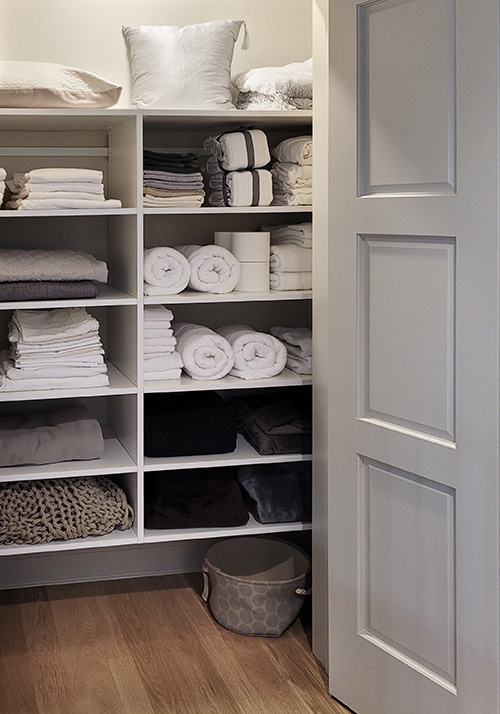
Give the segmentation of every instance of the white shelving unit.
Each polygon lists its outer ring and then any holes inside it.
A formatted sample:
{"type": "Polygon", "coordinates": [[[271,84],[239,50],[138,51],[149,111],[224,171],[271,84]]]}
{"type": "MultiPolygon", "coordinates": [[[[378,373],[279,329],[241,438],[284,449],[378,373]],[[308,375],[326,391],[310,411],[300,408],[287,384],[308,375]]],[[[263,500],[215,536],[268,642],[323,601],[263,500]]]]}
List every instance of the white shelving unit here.
{"type": "Polygon", "coordinates": [[[312,207],[287,207],[142,209],[142,148],[200,152],[205,138],[247,124],[265,130],[271,147],[287,137],[311,133],[311,112],[233,112],[109,110],[0,110],[0,163],[9,173],[50,166],[77,166],[103,170],[107,198],[120,198],[124,208],[98,211],[0,211],[0,242],[3,247],[40,248],[70,247],[90,253],[109,264],[109,284],[99,286],[96,299],[0,302],[0,346],[8,347],[6,326],[13,309],[83,306],[99,320],[111,382],[106,388],[0,392],[0,413],[42,409],[63,399],[84,403],[102,424],[105,434],[105,452],[100,460],[32,466],[0,468],[0,482],[95,475],[108,475],[124,488],[137,516],[132,529],[103,536],[44,544],[0,547],[0,555],[25,555],[177,541],[184,542],[246,534],[284,533],[311,529],[309,523],[262,525],[252,519],[242,528],[192,529],[151,531],[144,528],[144,482],[152,472],[199,468],[310,460],[310,456],[298,454],[266,457],[259,455],[241,436],[233,454],[165,459],[143,458],[143,398],[146,393],[216,390],[226,398],[250,389],[292,389],[312,384],[311,380],[286,370],[275,378],[249,381],[232,378],[198,382],[187,377],[171,381],[144,381],[142,374],[142,330],[144,304],[164,304],[174,312],[174,320],[192,321],[214,327],[239,321],[267,331],[272,325],[311,326],[311,291],[272,291],[216,295],[187,291],[165,298],[142,297],[142,265],[144,248],[192,243],[212,243],[214,230],[259,230],[262,225],[311,221],[312,207]]]}

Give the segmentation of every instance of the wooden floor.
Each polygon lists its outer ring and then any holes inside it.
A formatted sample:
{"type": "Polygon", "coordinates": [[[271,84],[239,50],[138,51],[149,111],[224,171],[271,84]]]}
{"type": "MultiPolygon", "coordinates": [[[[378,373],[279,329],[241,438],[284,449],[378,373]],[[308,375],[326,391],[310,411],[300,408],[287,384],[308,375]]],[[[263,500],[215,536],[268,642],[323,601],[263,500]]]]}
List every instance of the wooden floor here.
{"type": "Polygon", "coordinates": [[[246,637],[227,631],[215,622],[200,597],[201,587],[200,577],[196,574],[72,585],[44,587],[0,592],[0,710],[2,714],[349,714],[347,710],[329,696],[325,672],[311,654],[307,613],[279,638],[246,637]]]}

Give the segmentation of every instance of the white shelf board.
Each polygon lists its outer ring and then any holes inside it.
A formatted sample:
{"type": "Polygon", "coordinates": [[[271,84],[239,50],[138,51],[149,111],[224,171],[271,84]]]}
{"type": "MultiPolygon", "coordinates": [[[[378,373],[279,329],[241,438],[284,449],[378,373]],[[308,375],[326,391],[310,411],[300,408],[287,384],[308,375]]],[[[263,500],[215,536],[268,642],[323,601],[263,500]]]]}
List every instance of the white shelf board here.
{"type": "Polygon", "coordinates": [[[133,117],[141,114],[136,108],[118,109],[32,109],[12,109],[2,108],[0,112],[0,130],[13,131],[63,131],[105,130],[115,127],[133,117]]]}
{"type": "Polygon", "coordinates": [[[91,307],[102,306],[125,305],[134,305],[138,302],[137,298],[127,294],[111,286],[104,284],[97,284],[97,296],[93,298],[63,299],[59,300],[54,299],[46,300],[18,301],[0,302],[0,310],[7,310],[37,308],[43,308],[47,309],[61,307],[83,307],[87,306],[91,307]]]}
{"type": "Polygon", "coordinates": [[[194,528],[163,530],[159,530],[145,529],[144,543],[153,543],[169,541],[180,541],[237,536],[262,535],[276,533],[285,533],[295,531],[306,531],[311,530],[313,524],[300,522],[269,524],[259,524],[251,515],[248,522],[245,526],[233,527],[211,528],[194,528]]]}
{"type": "Polygon", "coordinates": [[[219,206],[215,207],[211,206],[205,206],[197,208],[184,208],[180,207],[160,208],[143,208],[144,215],[151,215],[186,214],[203,216],[209,214],[278,214],[301,213],[312,213],[313,209],[312,205],[305,205],[303,206],[259,206],[239,207],[219,206]]]}
{"type": "Polygon", "coordinates": [[[216,294],[199,292],[191,290],[185,290],[180,293],[174,295],[156,296],[144,296],[144,304],[202,304],[221,303],[244,302],[278,301],[293,300],[310,300],[312,297],[312,290],[296,290],[284,291],[272,290],[257,292],[244,292],[234,291],[224,294],[216,294]]]}
{"type": "MultiPolygon", "coordinates": [[[[55,210],[0,210],[0,219],[12,219],[16,220],[30,218],[37,218],[41,217],[48,218],[66,216],[80,217],[93,216],[137,215],[137,208],[104,208],[102,209],[77,209],[55,210]]],[[[0,120],[0,131],[2,129],[0,120]]]]}
{"type": "Polygon", "coordinates": [[[102,457],[98,459],[79,461],[70,461],[40,465],[13,466],[0,468],[0,483],[16,481],[24,481],[44,479],[66,478],[101,475],[111,475],[136,471],[137,467],[133,460],[116,437],[104,440],[104,451],[102,457]]]}
{"type": "Polygon", "coordinates": [[[107,396],[121,394],[128,394],[137,393],[137,387],[111,363],[107,362],[108,367],[109,385],[101,387],[92,387],[82,386],[81,388],[63,389],[55,389],[20,391],[0,392],[0,402],[13,401],[22,401],[48,399],[78,397],[107,396]]]}
{"type": "Polygon", "coordinates": [[[92,548],[131,545],[138,544],[138,538],[135,529],[131,528],[124,531],[116,529],[105,535],[93,536],[88,536],[84,538],[77,538],[66,541],[64,540],[55,540],[48,543],[32,544],[22,544],[0,545],[0,556],[21,555],[26,555],[45,552],[46,553],[52,552],[71,551],[92,548]]]}
{"type": "Polygon", "coordinates": [[[218,454],[161,458],[144,457],[144,472],[178,470],[190,468],[208,468],[238,466],[243,465],[308,461],[312,460],[312,454],[293,454],[261,455],[239,434],[237,440],[237,446],[234,452],[223,454],[218,454]]]}
{"type": "Polygon", "coordinates": [[[304,386],[312,384],[312,376],[301,376],[286,368],[279,374],[274,377],[249,380],[245,380],[237,377],[229,376],[214,380],[195,380],[188,376],[183,375],[179,380],[154,380],[144,382],[144,392],[149,393],[161,392],[165,393],[195,391],[245,389],[304,386]]]}

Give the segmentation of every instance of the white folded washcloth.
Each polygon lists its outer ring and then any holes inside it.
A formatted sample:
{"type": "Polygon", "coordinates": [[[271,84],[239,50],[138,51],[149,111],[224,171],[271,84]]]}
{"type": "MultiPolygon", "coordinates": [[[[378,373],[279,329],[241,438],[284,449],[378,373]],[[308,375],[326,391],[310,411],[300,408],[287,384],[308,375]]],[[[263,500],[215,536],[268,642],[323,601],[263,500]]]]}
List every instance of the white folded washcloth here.
{"type": "Polygon", "coordinates": [[[308,290],[312,289],[312,272],[278,272],[270,273],[270,288],[276,290],[308,290]]]}
{"type": "Polygon", "coordinates": [[[202,246],[194,245],[178,246],[177,249],[187,258],[190,268],[189,287],[196,291],[221,294],[229,293],[235,288],[240,276],[240,262],[224,247],[210,244],[202,246]]]}
{"type": "Polygon", "coordinates": [[[149,323],[159,323],[162,329],[166,322],[170,323],[173,319],[174,315],[170,309],[162,305],[146,305],[144,308],[144,321],[150,329],[154,327],[154,325],[149,323]]]}
{"type": "Polygon", "coordinates": [[[220,169],[230,171],[263,167],[268,164],[271,158],[266,134],[261,129],[240,129],[242,130],[228,132],[215,137],[208,138],[203,145],[205,150],[217,159],[220,169]]]}
{"type": "Polygon", "coordinates": [[[234,352],[234,365],[230,372],[231,375],[245,379],[269,378],[279,374],[285,367],[287,354],[285,346],[280,341],[270,334],[258,332],[245,325],[229,325],[218,329],[217,333],[227,339],[234,352]]]}
{"type": "Polygon", "coordinates": [[[176,337],[174,336],[172,337],[166,337],[159,340],[160,344],[150,344],[149,341],[145,341],[143,345],[143,352],[145,356],[149,355],[165,353],[174,351],[177,343],[176,337]]]}
{"type": "Polygon", "coordinates": [[[84,183],[88,182],[93,183],[103,183],[103,172],[99,170],[80,168],[41,168],[35,169],[25,173],[14,173],[13,178],[14,183],[20,187],[28,182],[33,183],[62,183],[73,182],[84,183]]]}
{"type": "Polygon", "coordinates": [[[144,372],[144,381],[159,380],[169,380],[180,379],[182,372],[182,368],[173,368],[175,369],[165,370],[150,371],[144,372]]]}
{"type": "Polygon", "coordinates": [[[149,291],[149,285],[162,290],[159,294],[177,294],[187,287],[190,277],[191,270],[190,265],[186,257],[180,251],[170,247],[156,247],[144,251],[144,272],[145,290],[146,294],[156,294],[149,291]]]}
{"type": "Polygon", "coordinates": [[[214,189],[209,197],[209,204],[217,206],[247,207],[254,206],[265,206],[270,205],[273,199],[272,173],[264,168],[245,171],[234,171],[212,175],[210,182],[214,189]]]}
{"type": "Polygon", "coordinates": [[[288,162],[305,165],[311,165],[313,156],[312,139],[311,135],[305,135],[286,139],[279,143],[276,147],[272,149],[272,155],[279,161],[284,162],[288,162]]]}
{"type": "Polygon", "coordinates": [[[183,360],[181,354],[176,350],[171,352],[152,357],[144,354],[144,372],[161,371],[176,369],[181,369],[183,366],[183,360]]]}
{"type": "Polygon", "coordinates": [[[303,272],[312,270],[312,250],[309,248],[305,248],[295,245],[287,244],[289,245],[272,245],[270,249],[270,271],[273,272],[279,271],[284,272],[303,272]]]}
{"type": "Polygon", "coordinates": [[[43,310],[18,309],[14,311],[11,324],[16,330],[16,334],[20,339],[12,339],[9,333],[9,340],[40,344],[52,343],[56,340],[63,340],[74,337],[81,337],[89,333],[96,333],[99,329],[99,322],[82,307],[72,307],[43,310]]]}
{"type": "Polygon", "coordinates": [[[151,329],[144,327],[143,334],[144,342],[151,345],[160,344],[164,338],[173,336],[173,329],[170,327],[159,330],[151,329]]]}
{"type": "Polygon", "coordinates": [[[274,163],[271,169],[275,186],[278,185],[282,191],[288,191],[294,190],[307,192],[312,190],[312,165],[303,165],[287,162],[278,162],[274,163]]]}
{"type": "Polygon", "coordinates": [[[69,249],[39,249],[29,250],[14,248],[9,249],[0,248],[0,282],[45,280],[54,281],[68,281],[91,280],[103,283],[107,282],[108,272],[106,263],[97,259],[90,254],[69,249]]]}
{"type": "Polygon", "coordinates": [[[117,199],[97,200],[89,200],[62,198],[53,198],[51,199],[27,199],[11,200],[6,203],[6,207],[13,210],[77,210],[82,209],[86,210],[105,209],[117,209],[122,207],[121,201],[117,199]]]}
{"type": "Polygon", "coordinates": [[[220,379],[230,372],[234,363],[234,352],[228,341],[223,337],[207,327],[190,323],[174,323],[174,333],[177,339],[177,349],[181,354],[184,365],[184,371],[195,380],[203,380],[220,379]]]}
{"type": "Polygon", "coordinates": [[[312,248],[312,222],[303,222],[305,223],[273,226],[263,225],[261,228],[262,231],[269,231],[271,234],[271,245],[280,245],[291,244],[298,245],[304,248],[312,248]]]}
{"type": "Polygon", "coordinates": [[[303,357],[308,357],[312,355],[312,331],[308,328],[302,327],[292,328],[277,326],[273,326],[270,331],[272,335],[281,340],[285,344],[288,354],[291,354],[303,357]]]}

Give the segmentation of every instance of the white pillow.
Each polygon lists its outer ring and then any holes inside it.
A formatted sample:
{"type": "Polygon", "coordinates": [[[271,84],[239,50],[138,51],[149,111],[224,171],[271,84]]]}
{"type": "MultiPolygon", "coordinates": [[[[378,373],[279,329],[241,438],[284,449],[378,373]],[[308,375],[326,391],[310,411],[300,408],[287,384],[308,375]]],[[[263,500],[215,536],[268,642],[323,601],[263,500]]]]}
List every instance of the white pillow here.
{"type": "Polygon", "coordinates": [[[52,63],[21,61],[0,61],[0,107],[5,108],[105,108],[113,105],[118,101],[122,87],[84,70],[52,63]]]}
{"type": "Polygon", "coordinates": [[[121,30],[129,48],[132,74],[132,104],[141,108],[149,107],[179,109],[205,108],[218,109],[234,109],[230,88],[231,66],[235,43],[244,20],[223,20],[181,27],[171,26],[143,26],[139,27],[123,26],[121,30]]]}

